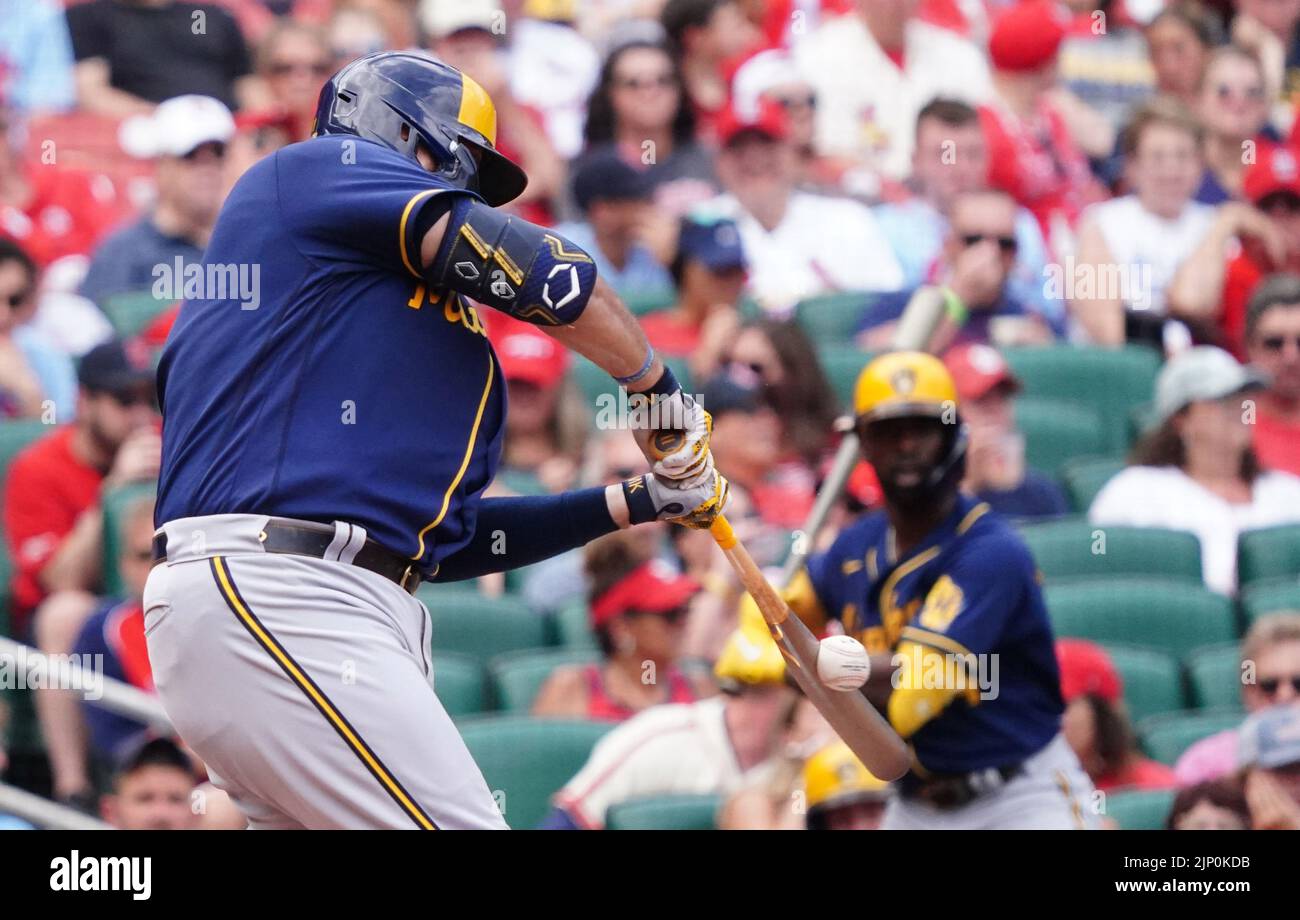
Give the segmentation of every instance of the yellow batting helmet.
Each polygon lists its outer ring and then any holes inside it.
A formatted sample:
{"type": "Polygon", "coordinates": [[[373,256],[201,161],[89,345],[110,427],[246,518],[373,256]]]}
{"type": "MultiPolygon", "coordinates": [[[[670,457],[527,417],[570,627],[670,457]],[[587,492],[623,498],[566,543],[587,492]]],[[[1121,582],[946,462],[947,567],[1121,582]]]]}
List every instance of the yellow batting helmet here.
{"type": "Polygon", "coordinates": [[[825,811],[862,802],[881,801],[888,799],[892,791],[889,783],[873,776],[843,741],[837,740],[812,755],[805,763],[803,777],[809,821],[812,826],[825,811]]]}
{"type": "Polygon", "coordinates": [[[924,352],[914,351],[898,351],[880,355],[867,364],[856,381],[854,392],[854,411],[859,422],[868,422],[880,419],[910,416],[925,416],[942,417],[956,407],[957,399],[956,387],[949,372],[941,360],[924,352]]]}
{"type": "Polygon", "coordinates": [[[751,603],[741,605],[740,625],[727,640],[714,666],[714,674],[722,686],[774,684],[785,683],[785,662],[756,606],[751,603]]]}

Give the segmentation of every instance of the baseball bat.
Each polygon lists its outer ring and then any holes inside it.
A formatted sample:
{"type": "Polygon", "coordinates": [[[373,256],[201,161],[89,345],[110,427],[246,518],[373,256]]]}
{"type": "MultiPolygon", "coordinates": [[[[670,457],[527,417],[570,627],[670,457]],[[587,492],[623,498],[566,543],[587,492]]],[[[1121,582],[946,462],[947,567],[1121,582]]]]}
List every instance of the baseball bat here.
{"type": "MultiPolygon", "coordinates": [[[[803,524],[782,569],[781,584],[788,587],[798,575],[831,511],[841,495],[859,459],[859,440],[856,433],[851,430],[844,434],[829,471],[803,524]]],[[[923,286],[917,290],[907,304],[895,330],[891,345],[893,350],[915,350],[942,351],[960,326],[946,314],[946,303],[942,289],[934,286],[923,286]]]]}

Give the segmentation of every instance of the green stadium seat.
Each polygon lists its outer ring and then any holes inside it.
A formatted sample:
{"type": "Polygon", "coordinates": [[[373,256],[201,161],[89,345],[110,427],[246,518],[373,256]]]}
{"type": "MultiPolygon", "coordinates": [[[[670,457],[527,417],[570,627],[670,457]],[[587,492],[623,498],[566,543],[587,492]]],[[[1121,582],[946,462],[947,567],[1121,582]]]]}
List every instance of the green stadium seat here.
{"type": "Polygon", "coordinates": [[[1199,540],[1191,533],[1161,529],[1093,525],[1081,516],[1057,520],[1021,524],[1019,530],[1049,584],[1060,578],[1132,575],[1157,576],[1185,580],[1196,585],[1203,584],[1199,540]]]}
{"type": "Polygon", "coordinates": [[[0,480],[7,472],[8,466],[17,455],[28,446],[43,436],[54,430],[54,426],[47,425],[36,419],[16,419],[0,421],[0,480]]]}
{"type": "Polygon", "coordinates": [[[447,713],[454,718],[482,713],[489,710],[485,672],[479,661],[473,657],[454,653],[438,653],[433,656],[434,686],[437,695],[447,713]]]}
{"type": "Polygon", "coordinates": [[[1283,578],[1253,583],[1246,586],[1240,592],[1239,601],[1246,623],[1251,624],[1260,617],[1272,613],[1289,611],[1300,612],[1300,579],[1283,578]]]}
{"type": "Polygon", "coordinates": [[[489,663],[488,668],[496,700],[503,711],[525,713],[529,712],[539,691],[554,670],[563,666],[592,663],[600,660],[599,653],[593,650],[552,648],[508,653],[494,657],[489,663]]]}
{"type": "Polygon", "coordinates": [[[598,643],[592,629],[589,608],[586,600],[577,600],[564,606],[556,613],[554,622],[560,645],[572,649],[598,650],[598,643]]]}
{"type": "Polygon", "coordinates": [[[816,345],[839,345],[852,343],[859,322],[875,295],[867,292],[840,292],[809,298],[801,302],[796,306],[795,319],[816,345]]]}
{"type": "Polygon", "coordinates": [[[502,809],[505,820],[513,829],[535,828],[549,811],[551,798],[584,765],[597,741],[613,727],[613,723],[575,720],[539,719],[518,715],[486,715],[467,719],[459,723],[461,735],[502,809]]]}
{"type": "Polygon", "coordinates": [[[156,484],[151,482],[126,485],[111,491],[101,498],[103,517],[103,579],[105,595],[112,597],[124,596],[126,589],[118,565],[123,546],[124,536],[122,530],[127,512],[136,502],[153,497],[156,492],[156,484]]]}
{"type": "Polygon", "coordinates": [[[1126,576],[1108,576],[1103,578],[1079,579],[1048,585],[1044,591],[1047,608],[1057,634],[1088,639],[1099,642],[1144,646],[1165,651],[1181,658],[1200,646],[1231,641],[1235,638],[1235,621],[1230,600],[1197,585],[1175,579],[1126,576]]]}
{"type": "Polygon", "coordinates": [[[1300,578],[1300,523],[1246,531],[1241,534],[1238,545],[1238,583],[1243,586],[1258,582],[1286,577],[1300,578]]]}
{"type": "Polygon", "coordinates": [[[1241,707],[1242,665],[1240,646],[1237,642],[1203,648],[1196,651],[1187,658],[1187,667],[1193,705],[1203,709],[1235,709],[1241,707]]]}
{"type": "Polygon", "coordinates": [[[1137,725],[1137,733],[1142,747],[1149,756],[1172,767],[1186,749],[1203,738],[1240,725],[1245,718],[1241,710],[1193,710],[1180,713],[1170,713],[1150,717],[1137,725]]]}
{"type": "Polygon", "coordinates": [[[1174,790],[1144,790],[1130,789],[1106,793],[1104,801],[1105,815],[1116,821],[1121,830],[1160,830],[1164,828],[1176,794],[1174,790]]]}
{"type": "Polygon", "coordinates": [[[549,624],[545,618],[533,612],[518,598],[507,596],[495,598],[465,593],[438,600],[428,606],[432,617],[432,648],[436,653],[455,652],[472,656],[485,665],[490,658],[502,652],[540,647],[551,644],[549,624]]]}
{"type": "Polygon", "coordinates": [[[653,313],[670,309],[677,304],[677,293],[672,289],[666,289],[661,291],[653,291],[641,293],[623,298],[625,305],[632,314],[639,317],[653,313]]]}
{"type": "Polygon", "coordinates": [[[1126,450],[1129,442],[1129,415],[1133,407],[1151,400],[1162,357],[1154,350],[1138,346],[1127,346],[1118,349],[1069,345],[1054,345],[1007,349],[1004,356],[1023,384],[1025,397],[1044,397],[1070,400],[1091,406],[1101,415],[1103,425],[1105,452],[1120,454],[1126,450]]]}
{"type": "Polygon", "coordinates": [[[612,806],[606,814],[606,829],[611,830],[711,830],[715,828],[715,817],[723,802],[721,795],[704,794],[700,795],[680,795],[635,799],[612,806]]]}
{"type": "Polygon", "coordinates": [[[850,344],[832,346],[824,345],[818,348],[819,361],[841,408],[847,409],[852,406],[854,385],[861,371],[874,356],[874,353],[865,352],[850,344]]]}
{"type": "Polygon", "coordinates": [[[1124,700],[1130,719],[1135,722],[1156,714],[1181,711],[1185,708],[1182,677],[1178,660],[1164,652],[1147,648],[1116,645],[1105,646],[1124,683],[1124,700]]]}
{"type": "Polygon", "coordinates": [[[130,338],[141,332],[156,318],[174,304],[174,300],[156,298],[151,291],[140,291],[120,294],[109,298],[100,306],[120,338],[130,338]]]}
{"type": "Polygon", "coordinates": [[[1050,475],[1057,476],[1067,462],[1077,457],[1104,453],[1106,447],[1102,439],[1102,419],[1095,409],[1065,400],[1031,397],[1022,397],[1016,400],[1015,411],[1017,426],[1025,438],[1025,459],[1029,466],[1050,475]]]}
{"type": "Polygon", "coordinates": [[[1096,496],[1108,480],[1125,467],[1124,461],[1116,457],[1079,457],[1066,462],[1061,469],[1061,477],[1075,511],[1082,514],[1087,512],[1096,496]]]}

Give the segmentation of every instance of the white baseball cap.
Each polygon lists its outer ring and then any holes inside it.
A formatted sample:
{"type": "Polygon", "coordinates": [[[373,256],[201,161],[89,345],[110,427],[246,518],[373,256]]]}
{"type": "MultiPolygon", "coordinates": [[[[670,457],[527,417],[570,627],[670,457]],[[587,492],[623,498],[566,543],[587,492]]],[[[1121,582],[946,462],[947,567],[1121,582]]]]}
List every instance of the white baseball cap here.
{"type": "Polygon", "coordinates": [[[752,56],[737,70],[732,80],[733,107],[742,116],[751,120],[757,117],[762,96],[776,87],[791,84],[802,84],[807,82],[795,66],[794,59],[787,51],[779,49],[768,49],[752,56]]]}
{"type": "Polygon", "coordinates": [[[235,123],[231,112],[216,98],[192,94],[174,97],[159,104],[151,114],[132,116],[124,121],[119,130],[119,143],[123,150],[132,156],[143,159],[165,156],[179,157],[188,154],[203,144],[214,142],[227,143],[235,133],[235,123]]]}
{"type": "Polygon", "coordinates": [[[431,39],[439,39],[466,29],[477,28],[496,34],[502,17],[502,9],[499,0],[421,0],[419,11],[420,24],[431,39]]]}
{"type": "Polygon", "coordinates": [[[1254,369],[1239,363],[1231,354],[1215,346],[1204,345],[1187,349],[1171,359],[1161,371],[1156,381],[1155,404],[1155,416],[1157,423],[1162,423],[1192,402],[1218,400],[1247,390],[1260,388],[1267,384],[1267,378],[1254,369]]]}

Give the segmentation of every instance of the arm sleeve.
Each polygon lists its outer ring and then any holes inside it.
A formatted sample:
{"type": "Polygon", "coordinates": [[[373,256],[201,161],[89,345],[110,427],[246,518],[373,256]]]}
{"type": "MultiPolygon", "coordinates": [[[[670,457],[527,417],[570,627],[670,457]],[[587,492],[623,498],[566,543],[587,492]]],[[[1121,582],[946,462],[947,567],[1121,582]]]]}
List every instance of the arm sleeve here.
{"type": "Polygon", "coordinates": [[[365,268],[397,272],[423,283],[419,253],[424,232],[459,197],[470,193],[448,188],[413,161],[376,142],[348,136],[330,136],[295,145],[276,154],[276,176],[280,213],[302,255],[317,264],[328,264],[344,271],[365,268]]]}
{"type": "Polygon", "coordinates": [[[463,580],[490,573],[523,567],[578,547],[617,529],[606,504],[604,486],[554,495],[489,498],[481,500],[478,510],[475,532],[468,545],[442,562],[434,581],[443,582],[463,580]]]}

